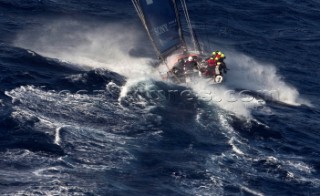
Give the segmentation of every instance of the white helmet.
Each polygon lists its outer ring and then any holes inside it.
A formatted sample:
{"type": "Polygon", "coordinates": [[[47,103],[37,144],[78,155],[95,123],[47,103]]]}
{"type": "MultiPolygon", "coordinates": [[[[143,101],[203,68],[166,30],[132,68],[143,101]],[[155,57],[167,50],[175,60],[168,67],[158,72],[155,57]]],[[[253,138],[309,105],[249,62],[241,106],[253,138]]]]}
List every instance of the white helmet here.
{"type": "Polygon", "coordinates": [[[191,57],[190,55],[188,58],[188,61],[192,61],[193,59],[192,55],[191,57]]]}

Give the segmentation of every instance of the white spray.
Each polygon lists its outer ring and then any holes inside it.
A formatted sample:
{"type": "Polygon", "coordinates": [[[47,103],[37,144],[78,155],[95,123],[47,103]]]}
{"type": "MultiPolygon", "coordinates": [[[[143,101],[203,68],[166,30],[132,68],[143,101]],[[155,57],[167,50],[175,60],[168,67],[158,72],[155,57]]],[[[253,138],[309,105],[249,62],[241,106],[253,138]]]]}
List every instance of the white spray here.
{"type": "MultiPolygon", "coordinates": [[[[26,32],[20,35],[15,43],[18,46],[30,49],[42,55],[67,61],[77,64],[97,68],[106,68],[123,75],[128,78],[126,86],[136,83],[137,80],[154,79],[160,79],[158,71],[150,65],[151,58],[143,57],[135,57],[130,54],[130,50],[138,48],[145,45],[138,40],[147,40],[147,37],[142,38],[142,30],[137,30],[131,25],[109,24],[100,25],[94,28],[85,28],[86,24],[83,24],[76,21],[67,21],[57,21],[44,26],[41,30],[36,32],[32,31],[26,32]]],[[[262,103],[261,100],[254,99],[247,101],[232,92],[233,89],[245,89],[255,91],[264,91],[271,92],[272,98],[285,103],[294,105],[309,104],[307,101],[300,99],[298,91],[293,87],[285,83],[273,65],[263,64],[259,63],[252,58],[245,55],[234,52],[224,51],[227,56],[227,63],[231,69],[227,75],[226,80],[224,85],[217,87],[211,87],[201,80],[195,84],[191,84],[191,87],[199,94],[206,92],[214,93],[215,98],[210,101],[222,108],[240,115],[250,117],[250,108],[262,103]]],[[[159,70],[164,72],[167,70],[159,70]]]]}
{"type": "MultiPolygon", "coordinates": [[[[132,25],[110,24],[93,25],[70,20],[60,20],[52,23],[45,24],[40,30],[27,31],[19,35],[14,44],[17,46],[30,49],[44,56],[45,56],[76,64],[94,68],[105,68],[123,75],[129,78],[135,78],[156,73],[150,64],[151,58],[143,57],[135,57],[130,55],[130,51],[139,48],[143,48],[146,44],[139,41],[143,35],[138,31],[132,25]]],[[[158,77],[158,74],[154,74],[153,77],[158,77]]]]}
{"type": "Polygon", "coordinates": [[[303,104],[311,106],[309,102],[300,98],[298,90],[294,87],[286,83],[282,77],[278,74],[275,66],[270,64],[263,63],[259,63],[251,57],[241,54],[234,52],[230,52],[227,62],[230,66],[231,71],[227,74],[227,81],[224,83],[230,88],[237,88],[251,90],[269,95],[273,99],[287,104],[294,105],[299,105],[303,104]]]}

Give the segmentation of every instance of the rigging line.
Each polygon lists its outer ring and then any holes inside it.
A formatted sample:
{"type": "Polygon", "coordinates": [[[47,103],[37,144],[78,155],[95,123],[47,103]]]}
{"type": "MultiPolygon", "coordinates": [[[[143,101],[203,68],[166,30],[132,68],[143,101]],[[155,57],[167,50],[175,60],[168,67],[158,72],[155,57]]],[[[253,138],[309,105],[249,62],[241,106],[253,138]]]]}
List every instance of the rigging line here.
{"type": "MultiPolygon", "coordinates": [[[[211,50],[211,45],[209,37],[208,28],[208,24],[206,19],[205,22],[205,31],[208,45],[207,43],[206,47],[207,49],[205,50],[211,50]]],[[[208,15],[208,7],[209,3],[208,0],[205,1],[207,2],[202,1],[207,4],[203,6],[205,6],[206,7],[205,12],[206,14],[204,15],[208,15]]]]}
{"type": "MultiPolygon", "coordinates": [[[[166,60],[164,58],[161,54],[161,53],[157,47],[152,36],[150,31],[148,27],[146,22],[145,17],[140,7],[139,6],[139,0],[132,0],[133,3],[144,26],[150,39],[153,46],[157,54],[158,58],[162,60],[162,62],[166,62],[166,60]]],[[[168,70],[170,70],[168,64],[166,63],[165,64],[168,70]]]]}
{"type": "MultiPolygon", "coordinates": [[[[151,41],[152,45],[154,48],[157,54],[159,59],[164,63],[169,72],[173,72],[170,69],[168,64],[166,60],[161,54],[161,53],[157,47],[154,41],[150,31],[147,25],[143,12],[139,6],[139,0],[132,0],[132,4],[133,3],[136,10],[138,14],[138,15],[142,22],[144,26],[151,41]]],[[[173,74],[176,79],[180,82],[180,80],[177,76],[173,74]]],[[[158,70],[157,70],[161,77],[162,77],[161,72],[158,70]]]]}
{"type": "Polygon", "coordinates": [[[192,30],[191,30],[192,28],[189,16],[188,14],[186,5],[185,0],[181,0],[182,7],[185,17],[189,31],[193,42],[194,48],[196,47],[196,46],[192,30]]]}
{"type": "MultiPolygon", "coordinates": [[[[165,60],[158,49],[154,41],[150,32],[146,23],[146,21],[142,11],[140,7],[139,8],[139,3],[138,1],[140,0],[132,0],[132,4],[133,3],[136,10],[140,19],[141,20],[143,25],[146,30],[149,37],[151,41],[152,45],[154,48],[156,52],[158,57],[163,61],[161,62],[165,62],[165,60]]],[[[167,69],[170,71],[169,67],[166,62],[165,64],[167,69]]],[[[161,77],[162,77],[162,76],[159,70],[158,71],[159,73],[161,77]]]]}
{"type": "Polygon", "coordinates": [[[193,30],[189,15],[187,6],[185,0],[181,0],[182,5],[184,12],[185,16],[189,29],[192,39],[194,45],[194,49],[200,51],[201,51],[201,49],[199,43],[195,34],[193,30]]]}
{"type": "Polygon", "coordinates": [[[138,5],[138,4],[137,0],[132,0],[133,3],[137,12],[138,12],[138,14],[144,26],[151,41],[152,45],[154,48],[157,54],[157,56],[162,58],[164,57],[162,57],[160,52],[156,46],[156,45],[151,34],[150,30],[149,30],[147,25],[146,22],[145,18],[141,9],[138,5]]]}
{"type": "Polygon", "coordinates": [[[174,7],[176,15],[178,25],[179,29],[179,34],[181,42],[182,42],[183,48],[186,48],[186,44],[184,36],[182,32],[181,20],[180,19],[178,8],[176,2],[176,0],[173,0],[174,7]]]}

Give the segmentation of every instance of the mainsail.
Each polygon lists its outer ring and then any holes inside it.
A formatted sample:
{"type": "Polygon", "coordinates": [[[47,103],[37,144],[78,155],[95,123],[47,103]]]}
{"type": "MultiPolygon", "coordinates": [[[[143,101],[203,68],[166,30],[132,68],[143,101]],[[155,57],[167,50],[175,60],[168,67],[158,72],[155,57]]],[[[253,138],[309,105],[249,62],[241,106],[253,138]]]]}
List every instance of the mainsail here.
{"type": "MultiPolygon", "coordinates": [[[[214,76],[208,79],[215,84],[222,82],[222,75],[220,74],[220,70],[215,71],[215,73],[207,68],[208,63],[205,59],[208,57],[202,50],[194,30],[192,26],[187,7],[186,0],[132,0],[136,10],[145,28],[153,46],[158,56],[161,61],[159,65],[164,64],[168,70],[166,73],[159,71],[160,75],[165,79],[168,79],[179,83],[183,82],[188,83],[193,80],[192,78],[201,76],[206,77],[214,76]],[[175,59],[174,63],[168,64],[167,57],[173,53],[175,52],[173,60],[175,59]],[[184,41],[186,37],[190,40],[188,42],[184,41]],[[181,3],[179,8],[178,3],[181,3]],[[190,47],[192,41],[192,46],[190,47]]],[[[226,66],[224,66],[224,70],[226,71],[226,66]]],[[[218,70],[221,66],[217,66],[218,70]]]]}
{"type": "Polygon", "coordinates": [[[185,43],[182,32],[179,17],[175,0],[132,0],[133,3],[143,24],[144,25],[159,58],[163,59],[167,56],[172,52],[185,45],[185,43]]]}

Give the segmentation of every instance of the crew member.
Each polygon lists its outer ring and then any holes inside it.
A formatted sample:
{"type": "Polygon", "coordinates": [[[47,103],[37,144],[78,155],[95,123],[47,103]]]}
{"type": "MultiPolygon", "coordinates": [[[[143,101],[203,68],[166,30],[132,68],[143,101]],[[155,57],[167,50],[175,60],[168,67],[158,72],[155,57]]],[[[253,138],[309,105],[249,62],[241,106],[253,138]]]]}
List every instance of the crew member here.
{"type": "Polygon", "coordinates": [[[185,69],[188,70],[198,69],[198,64],[196,60],[191,56],[189,56],[187,61],[185,63],[185,69]]]}
{"type": "Polygon", "coordinates": [[[210,57],[208,61],[207,59],[207,63],[208,65],[206,71],[205,70],[204,75],[208,77],[213,76],[215,76],[215,70],[216,62],[214,58],[215,57],[210,57]]]}
{"type": "Polygon", "coordinates": [[[219,65],[219,69],[220,73],[224,72],[222,73],[226,74],[228,69],[225,63],[223,62],[225,61],[219,61],[217,64],[218,67],[219,65]]]}
{"type": "Polygon", "coordinates": [[[224,64],[224,59],[226,58],[224,53],[223,53],[219,51],[214,51],[210,57],[207,61],[208,67],[205,75],[210,76],[220,75],[222,71],[225,73],[227,73],[227,69],[228,70],[225,63],[224,64]]]}
{"type": "Polygon", "coordinates": [[[216,62],[221,61],[225,59],[225,54],[220,51],[216,50],[218,51],[214,51],[212,54],[211,58],[214,58],[215,63],[216,62]]]}
{"type": "Polygon", "coordinates": [[[171,70],[173,74],[178,75],[182,74],[183,72],[183,70],[185,63],[183,58],[181,58],[181,60],[180,58],[176,64],[175,64],[171,70]]]}
{"type": "Polygon", "coordinates": [[[221,52],[219,59],[218,58],[219,67],[219,71],[222,72],[222,70],[224,74],[226,74],[228,69],[224,61],[225,57],[226,58],[224,54],[222,53],[221,52]]]}

